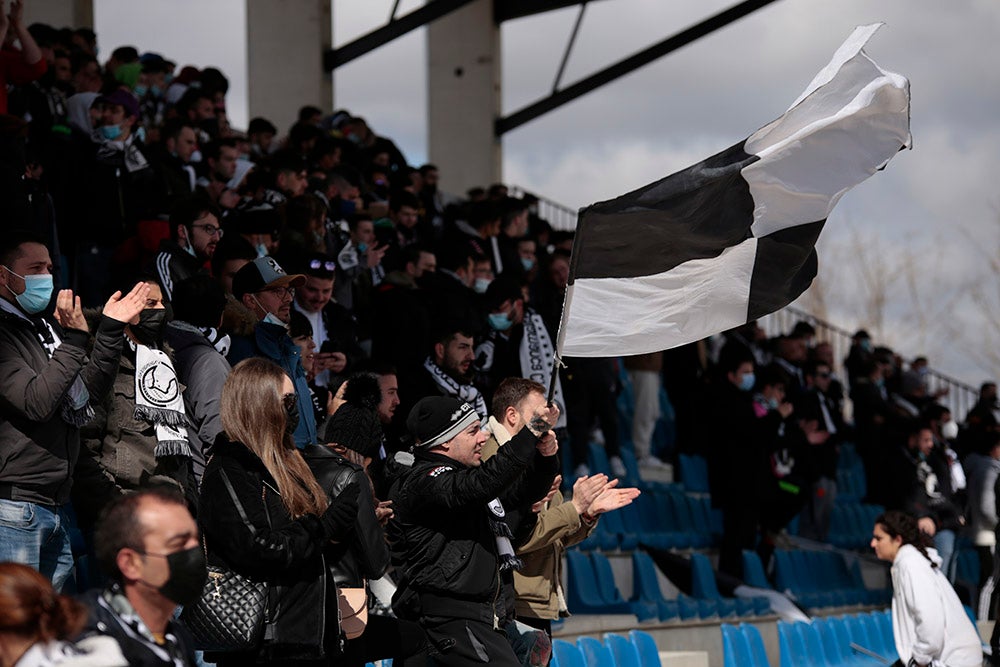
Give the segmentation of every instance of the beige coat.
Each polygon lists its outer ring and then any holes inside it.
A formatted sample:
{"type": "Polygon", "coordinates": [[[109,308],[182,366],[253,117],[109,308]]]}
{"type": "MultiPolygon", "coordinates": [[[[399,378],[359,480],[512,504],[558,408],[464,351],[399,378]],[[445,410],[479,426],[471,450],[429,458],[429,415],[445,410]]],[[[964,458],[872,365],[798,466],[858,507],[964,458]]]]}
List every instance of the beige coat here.
{"type": "MultiPolygon", "coordinates": [[[[558,490],[549,503],[538,515],[536,524],[527,541],[516,550],[523,563],[522,568],[514,573],[514,582],[516,595],[515,609],[518,617],[524,617],[553,620],[569,615],[561,585],[562,556],[566,548],[575,545],[588,537],[596,525],[596,521],[589,525],[584,523],[572,502],[565,501],[558,490]]],[[[482,459],[486,460],[497,452],[499,446],[511,438],[505,427],[490,416],[489,423],[490,437],[482,448],[482,459]]]]}

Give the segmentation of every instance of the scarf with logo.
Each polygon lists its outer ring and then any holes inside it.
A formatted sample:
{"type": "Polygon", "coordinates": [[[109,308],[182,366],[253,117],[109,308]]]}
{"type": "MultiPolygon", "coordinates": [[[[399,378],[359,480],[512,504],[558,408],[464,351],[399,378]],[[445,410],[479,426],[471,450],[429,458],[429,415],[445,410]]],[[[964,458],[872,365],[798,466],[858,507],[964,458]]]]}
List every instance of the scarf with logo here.
{"type": "Polygon", "coordinates": [[[129,341],[136,354],[135,375],[135,418],[153,424],[158,442],[153,454],[157,457],[178,455],[192,457],[186,428],[187,421],[179,380],[168,355],[160,350],[129,341]]]}
{"type": "Polygon", "coordinates": [[[425,360],[424,367],[438,386],[445,394],[470,403],[484,420],[488,412],[484,398],[476,387],[471,384],[460,384],[447,374],[428,356],[425,360]]]}

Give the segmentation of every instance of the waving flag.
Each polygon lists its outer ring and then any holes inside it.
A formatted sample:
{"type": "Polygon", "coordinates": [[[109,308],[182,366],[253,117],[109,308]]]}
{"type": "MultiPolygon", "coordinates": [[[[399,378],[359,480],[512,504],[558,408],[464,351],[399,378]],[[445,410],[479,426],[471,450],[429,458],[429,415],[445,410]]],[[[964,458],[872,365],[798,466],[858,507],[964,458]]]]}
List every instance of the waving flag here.
{"type": "Polygon", "coordinates": [[[884,71],[861,50],[881,24],[858,27],[785,114],[738,144],[691,167],[611,201],[594,204],[580,211],[558,346],[563,356],[613,356],[646,353],[679,346],[738,326],[786,306],[807,288],[818,271],[815,244],[832,208],[844,193],[882,168],[901,149],[909,146],[909,83],[903,76],[884,71]]]}

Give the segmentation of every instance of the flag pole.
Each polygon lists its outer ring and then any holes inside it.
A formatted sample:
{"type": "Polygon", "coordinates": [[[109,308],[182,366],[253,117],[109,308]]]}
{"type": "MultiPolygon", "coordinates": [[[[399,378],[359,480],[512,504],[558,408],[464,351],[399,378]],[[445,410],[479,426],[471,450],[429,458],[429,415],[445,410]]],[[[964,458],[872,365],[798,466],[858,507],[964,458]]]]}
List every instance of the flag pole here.
{"type": "Polygon", "coordinates": [[[578,216],[570,259],[570,267],[560,320],[556,338],[552,372],[548,390],[547,405],[552,406],[558,376],[559,368],[565,366],[562,361],[562,350],[566,333],[566,324],[572,300],[577,254],[580,243],[582,232],[579,222],[585,209],[579,209],[578,216]]]}

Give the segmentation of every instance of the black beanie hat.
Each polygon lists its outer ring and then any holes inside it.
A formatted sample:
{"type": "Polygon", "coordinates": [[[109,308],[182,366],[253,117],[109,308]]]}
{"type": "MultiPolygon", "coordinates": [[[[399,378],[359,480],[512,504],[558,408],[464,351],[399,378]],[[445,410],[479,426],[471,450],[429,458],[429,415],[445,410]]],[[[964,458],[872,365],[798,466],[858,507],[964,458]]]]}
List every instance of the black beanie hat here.
{"type": "Polygon", "coordinates": [[[329,443],[335,443],[359,453],[363,456],[374,459],[378,458],[383,436],[382,428],[376,413],[364,407],[350,403],[344,403],[330,418],[326,425],[324,435],[325,441],[329,443]]]}
{"type": "Polygon", "coordinates": [[[469,403],[455,398],[440,396],[422,398],[411,410],[406,421],[407,428],[416,439],[418,448],[430,448],[442,444],[452,439],[473,423],[480,421],[480,417],[469,403]]]}

